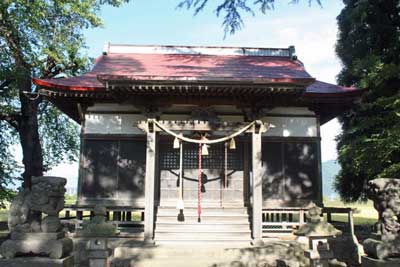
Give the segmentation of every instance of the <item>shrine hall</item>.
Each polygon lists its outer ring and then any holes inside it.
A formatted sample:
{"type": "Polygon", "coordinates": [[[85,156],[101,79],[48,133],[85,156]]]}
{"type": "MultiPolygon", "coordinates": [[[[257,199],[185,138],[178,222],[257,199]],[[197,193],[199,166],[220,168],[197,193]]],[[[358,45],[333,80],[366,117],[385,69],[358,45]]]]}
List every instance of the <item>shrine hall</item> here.
{"type": "Polygon", "coordinates": [[[101,204],[118,211],[120,221],[130,222],[132,214],[123,211],[142,211],[143,238],[158,243],[180,241],[257,242],[276,229],[291,230],[294,225],[304,222],[302,210],[312,203],[322,205],[321,144],[320,126],[348,110],[360,97],[362,90],[340,86],[320,81],[310,75],[296,55],[295,48],[210,47],[206,46],[154,46],[108,44],[104,48],[103,54],[97,58],[92,70],[80,76],[48,79],[33,79],[42,94],[69,117],[81,125],[81,139],[77,207],[86,207],[101,204]]]}

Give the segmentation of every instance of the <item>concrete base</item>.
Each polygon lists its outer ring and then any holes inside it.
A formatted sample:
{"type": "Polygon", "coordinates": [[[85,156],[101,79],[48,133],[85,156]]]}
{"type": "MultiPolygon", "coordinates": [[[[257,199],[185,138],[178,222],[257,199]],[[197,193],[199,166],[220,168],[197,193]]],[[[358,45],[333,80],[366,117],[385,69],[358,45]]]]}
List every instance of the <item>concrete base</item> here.
{"type": "Polygon", "coordinates": [[[26,266],[33,267],[73,267],[74,265],[74,258],[73,256],[69,256],[62,259],[52,259],[44,257],[19,257],[11,259],[0,259],[0,266],[9,267],[28,267],[26,266]]]}
{"type": "Polygon", "coordinates": [[[382,260],[371,258],[367,256],[362,256],[361,259],[362,264],[360,265],[363,267],[399,267],[400,265],[400,259],[395,259],[389,260],[391,259],[386,260],[382,260]]]}

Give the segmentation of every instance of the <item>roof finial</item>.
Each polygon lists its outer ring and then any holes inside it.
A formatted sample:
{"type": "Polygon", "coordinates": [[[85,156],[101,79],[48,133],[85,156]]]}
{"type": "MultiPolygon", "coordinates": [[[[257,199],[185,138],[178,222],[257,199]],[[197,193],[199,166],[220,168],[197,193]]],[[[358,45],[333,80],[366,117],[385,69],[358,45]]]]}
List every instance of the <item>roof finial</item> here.
{"type": "Polygon", "coordinates": [[[107,55],[109,52],[110,42],[105,42],[103,48],[103,53],[102,51],[103,55],[107,55]]]}
{"type": "Polygon", "coordinates": [[[289,51],[289,55],[292,60],[297,60],[297,57],[295,47],[296,46],[292,45],[288,47],[289,51]]]}

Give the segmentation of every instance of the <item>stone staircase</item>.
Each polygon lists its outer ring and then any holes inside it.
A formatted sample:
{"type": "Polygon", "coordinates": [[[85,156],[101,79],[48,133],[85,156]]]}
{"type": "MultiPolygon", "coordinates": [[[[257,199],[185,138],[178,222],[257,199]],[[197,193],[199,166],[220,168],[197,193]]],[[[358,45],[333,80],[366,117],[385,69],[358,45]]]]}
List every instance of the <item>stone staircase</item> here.
{"type": "Polygon", "coordinates": [[[169,246],[171,245],[150,247],[142,246],[135,247],[135,246],[124,245],[116,248],[114,252],[114,256],[111,260],[111,267],[163,267],[167,266],[180,267],[207,267],[216,266],[216,264],[224,263],[233,261],[237,256],[238,252],[234,248],[228,249],[225,247],[209,245],[205,246],[193,245],[178,245],[169,246]]]}
{"type": "Polygon", "coordinates": [[[155,226],[155,240],[156,244],[166,244],[187,243],[189,244],[204,243],[210,244],[227,243],[234,245],[249,245],[251,240],[251,234],[248,210],[243,207],[221,208],[202,208],[201,222],[198,222],[197,208],[185,208],[181,214],[179,210],[169,207],[159,207],[157,211],[155,226]]]}

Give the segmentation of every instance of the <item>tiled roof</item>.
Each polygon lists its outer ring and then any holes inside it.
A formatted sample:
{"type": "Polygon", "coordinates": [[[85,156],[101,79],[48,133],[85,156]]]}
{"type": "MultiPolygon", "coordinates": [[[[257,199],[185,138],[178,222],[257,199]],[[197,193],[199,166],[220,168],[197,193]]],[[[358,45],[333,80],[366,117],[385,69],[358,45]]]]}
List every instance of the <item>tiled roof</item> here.
{"type": "MultiPolygon", "coordinates": [[[[113,53],[111,48],[105,55],[98,58],[94,67],[91,71],[84,75],[77,77],[53,79],[34,79],[34,84],[52,89],[72,91],[104,91],[106,82],[110,80],[114,81],[119,80],[141,82],[139,81],[175,82],[180,83],[184,82],[219,83],[233,84],[238,83],[254,84],[258,85],[269,84],[301,85],[306,87],[305,93],[312,95],[338,95],[359,91],[358,89],[343,87],[318,81],[311,77],[305,69],[302,63],[292,56],[289,52],[284,56],[288,49],[277,50],[281,53],[276,56],[270,56],[275,50],[262,50],[262,56],[257,50],[241,54],[198,54],[194,52],[190,53],[182,53],[182,48],[188,49],[188,47],[181,47],[169,55],[170,47],[163,47],[163,53],[152,52],[158,47],[151,47],[151,52],[139,53],[134,45],[135,50],[129,49],[124,52],[114,49],[118,53],[113,53]],[[248,55],[251,52],[256,55],[248,55]]],[[[224,51],[224,48],[212,48],[217,51],[224,51]]],[[[225,48],[229,51],[234,48],[225,48]]]]}

